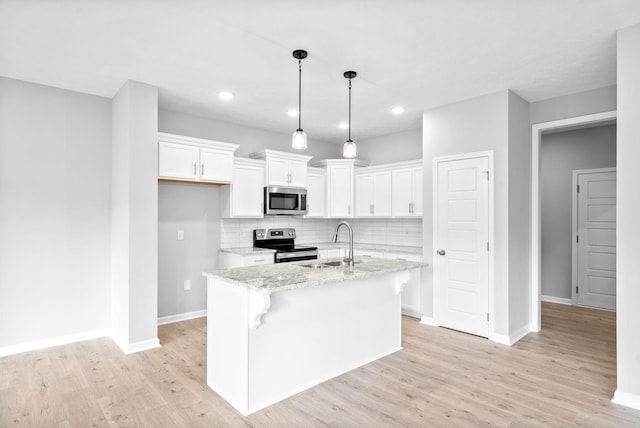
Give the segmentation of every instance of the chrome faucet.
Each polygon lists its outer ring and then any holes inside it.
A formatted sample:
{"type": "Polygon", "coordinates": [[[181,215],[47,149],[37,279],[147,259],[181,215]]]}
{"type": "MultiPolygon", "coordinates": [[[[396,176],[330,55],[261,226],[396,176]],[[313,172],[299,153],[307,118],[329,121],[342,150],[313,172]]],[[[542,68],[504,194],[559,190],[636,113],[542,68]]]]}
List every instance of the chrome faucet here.
{"type": "Polygon", "coordinates": [[[346,226],[348,230],[349,234],[349,250],[348,257],[344,258],[344,263],[350,266],[354,266],[353,245],[353,231],[349,223],[345,221],[341,221],[337,226],[333,237],[332,242],[336,243],[338,239],[338,233],[341,226],[346,226]]]}

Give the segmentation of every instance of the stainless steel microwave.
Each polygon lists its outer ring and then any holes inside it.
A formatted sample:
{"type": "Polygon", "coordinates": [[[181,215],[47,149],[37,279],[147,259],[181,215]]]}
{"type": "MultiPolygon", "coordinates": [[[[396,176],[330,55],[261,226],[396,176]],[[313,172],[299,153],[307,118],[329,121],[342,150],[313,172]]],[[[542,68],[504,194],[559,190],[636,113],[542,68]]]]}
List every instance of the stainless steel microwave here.
{"type": "Polygon", "coordinates": [[[264,215],[303,215],[307,213],[307,189],[303,188],[288,187],[272,186],[264,187],[264,215]]]}

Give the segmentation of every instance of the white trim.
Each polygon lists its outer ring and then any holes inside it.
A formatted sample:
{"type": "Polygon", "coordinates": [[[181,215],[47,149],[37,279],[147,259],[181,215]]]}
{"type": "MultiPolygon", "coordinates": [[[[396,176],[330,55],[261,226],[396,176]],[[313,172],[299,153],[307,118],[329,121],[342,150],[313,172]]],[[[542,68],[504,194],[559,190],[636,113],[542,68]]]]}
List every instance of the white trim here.
{"type": "Polygon", "coordinates": [[[494,333],[490,334],[489,339],[497,343],[502,344],[507,346],[511,346],[518,342],[521,339],[531,332],[531,327],[527,324],[509,335],[505,335],[499,334],[494,333]]]}
{"type": "MultiPolygon", "coordinates": [[[[616,172],[616,167],[611,167],[607,168],[600,168],[576,170],[572,170],[572,237],[578,236],[578,192],[576,191],[579,180],[579,175],[586,174],[592,174],[612,172],[616,172]]],[[[572,239],[572,259],[571,280],[572,304],[577,305],[578,303],[578,293],[575,292],[578,285],[578,243],[576,239],[572,239]]]]}
{"type": "Polygon", "coordinates": [[[62,336],[38,340],[19,344],[0,347],[0,357],[48,348],[83,341],[110,336],[111,329],[105,328],[62,336]]]}
{"type": "Polygon", "coordinates": [[[559,304],[568,305],[575,305],[575,304],[572,299],[568,298],[562,298],[553,296],[545,295],[541,295],[540,298],[541,301],[559,304]]]}
{"type": "MultiPolygon", "coordinates": [[[[494,179],[495,175],[494,164],[494,150],[484,151],[454,155],[434,157],[432,161],[432,174],[433,226],[432,232],[434,254],[437,248],[437,193],[437,188],[438,184],[437,175],[437,167],[439,162],[443,162],[484,157],[488,158],[489,181],[488,188],[488,238],[489,244],[488,265],[488,308],[489,316],[488,335],[490,339],[494,333],[494,254],[495,249],[494,230],[494,179]]],[[[436,295],[435,272],[432,273],[434,281],[433,288],[433,325],[439,325],[438,320],[438,308],[436,295]]]]}
{"type": "Polygon", "coordinates": [[[195,311],[173,315],[161,317],[158,318],[158,325],[163,325],[183,321],[199,318],[207,316],[207,310],[205,309],[203,310],[195,311]]]}
{"type": "Polygon", "coordinates": [[[540,331],[541,321],[540,301],[541,285],[541,233],[540,181],[540,149],[542,132],[564,129],[587,124],[595,124],[615,120],[618,113],[614,110],[605,112],[542,123],[532,125],[531,164],[531,304],[530,319],[531,331],[540,331]]]}
{"type": "Polygon", "coordinates": [[[130,354],[157,348],[161,346],[158,338],[151,339],[132,343],[128,343],[119,336],[117,334],[113,333],[111,337],[115,344],[121,349],[124,354],[130,354]]]}
{"type": "Polygon", "coordinates": [[[639,410],[640,410],[640,395],[625,392],[618,390],[615,391],[614,396],[610,402],[639,410]]]}
{"type": "Polygon", "coordinates": [[[438,326],[435,321],[433,317],[422,316],[419,322],[421,324],[432,326],[438,326]]]}

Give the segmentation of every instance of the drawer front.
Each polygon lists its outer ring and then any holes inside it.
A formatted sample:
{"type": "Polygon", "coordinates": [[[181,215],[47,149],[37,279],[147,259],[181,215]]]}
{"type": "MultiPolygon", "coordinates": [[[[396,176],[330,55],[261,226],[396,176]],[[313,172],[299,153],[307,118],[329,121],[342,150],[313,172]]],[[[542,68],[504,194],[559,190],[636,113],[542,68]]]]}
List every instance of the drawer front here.
{"type": "Polygon", "coordinates": [[[270,264],[274,263],[274,253],[265,253],[265,254],[246,256],[243,257],[243,266],[259,265],[270,264]]]}

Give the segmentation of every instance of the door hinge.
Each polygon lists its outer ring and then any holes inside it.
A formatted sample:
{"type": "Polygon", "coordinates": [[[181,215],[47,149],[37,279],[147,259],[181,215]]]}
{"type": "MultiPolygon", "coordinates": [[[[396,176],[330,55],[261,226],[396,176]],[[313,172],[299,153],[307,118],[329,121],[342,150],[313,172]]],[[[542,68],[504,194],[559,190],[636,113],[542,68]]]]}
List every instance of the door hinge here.
{"type": "Polygon", "coordinates": [[[576,286],[576,294],[580,293],[579,292],[579,286],[576,286]]]}
{"type": "Polygon", "coordinates": [[[576,239],[576,243],[579,243],[579,237],[577,234],[576,239]]]}
{"type": "Polygon", "coordinates": [[[488,182],[489,178],[489,172],[488,170],[486,171],[482,171],[482,173],[486,174],[486,178],[488,182]]]}
{"type": "Polygon", "coordinates": [[[580,185],[577,185],[577,193],[581,192],[580,191],[580,185]]]}
{"type": "Polygon", "coordinates": [[[486,318],[487,322],[489,322],[489,314],[487,311],[486,318]]]}
{"type": "Polygon", "coordinates": [[[486,251],[489,251],[489,242],[486,242],[486,251]]]}

